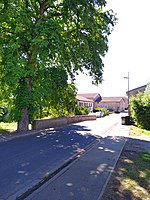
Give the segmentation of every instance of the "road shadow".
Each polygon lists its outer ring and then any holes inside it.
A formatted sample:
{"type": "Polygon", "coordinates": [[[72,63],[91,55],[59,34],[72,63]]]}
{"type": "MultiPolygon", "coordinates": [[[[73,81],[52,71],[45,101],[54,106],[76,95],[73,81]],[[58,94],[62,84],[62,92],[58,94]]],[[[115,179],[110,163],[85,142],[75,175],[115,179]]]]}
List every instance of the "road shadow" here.
{"type": "Polygon", "coordinates": [[[1,160],[0,171],[0,175],[1,179],[0,184],[0,197],[5,199],[14,194],[20,195],[22,191],[25,187],[27,191],[28,190],[39,183],[42,180],[48,177],[52,177],[49,175],[52,174],[72,157],[76,155],[80,154],[86,150],[84,149],[100,138],[90,134],[91,130],[85,126],[75,125],[77,124],[64,127],[60,129],[52,130],[43,130],[36,134],[21,138],[17,138],[9,141],[5,143],[1,143],[0,148],[0,156],[1,160]]]}
{"type": "Polygon", "coordinates": [[[91,134],[91,129],[90,129],[85,126],[73,124],[73,125],[66,126],[60,129],[54,129],[53,131],[49,130],[41,131],[41,133],[35,136],[37,137],[35,138],[44,139],[42,140],[47,139],[47,141],[51,142],[52,146],[63,149],[63,148],[66,149],[68,148],[74,152],[76,152],[80,147],[80,149],[84,148],[88,145],[96,140],[100,139],[102,137],[91,134]]]}
{"type": "MultiPolygon", "coordinates": [[[[50,199],[60,200],[58,199],[67,200],[74,200],[78,199],[87,200],[97,200],[101,191],[102,191],[105,184],[114,167],[114,163],[115,164],[120,154],[120,149],[124,144],[126,139],[123,137],[119,137],[108,137],[101,139],[99,143],[94,146],[88,151],[80,157],[72,164],[62,171],[55,177],[46,184],[46,188],[44,184],[36,193],[31,195],[31,198],[38,200],[43,199],[47,199],[50,194],[50,199]]],[[[30,199],[30,197],[26,199],[30,199]]]]}

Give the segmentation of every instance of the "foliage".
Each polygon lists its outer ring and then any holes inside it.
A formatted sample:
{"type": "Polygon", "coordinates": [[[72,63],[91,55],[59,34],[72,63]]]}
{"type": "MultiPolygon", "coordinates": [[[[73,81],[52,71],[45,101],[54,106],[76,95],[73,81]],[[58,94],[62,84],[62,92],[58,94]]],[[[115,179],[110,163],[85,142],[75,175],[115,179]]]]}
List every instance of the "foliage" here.
{"type": "Polygon", "coordinates": [[[91,109],[84,107],[86,106],[80,106],[76,105],[75,108],[75,115],[85,115],[89,114],[90,110],[91,109]]]}
{"type": "Polygon", "coordinates": [[[0,94],[0,122],[3,121],[3,122],[7,122],[11,120],[11,117],[9,116],[10,112],[8,111],[10,111],[10,107],[8,106],[8,102],[4,99],[3,98],[1,91],[0,94]]]}
{"type": "MultiPolygon", "coordinates": [[[[31,122],[36,114],[37,110],[42,110],[50,105],[56,110],[56,104],[52,97],[56,96],[57,102],[62,99],[62,91],[66,91],[68,75],[73,79],[75,73],[79,70],[87,69],[90,76],[92,76],[95,83],[101,82],[102,80],[103,65],[102,58],[108,50],[108,36],[111,32],[116,20],[112,11],[103,11],[103,9],[106,4],[105,0],[82,0],[62,0],[58,1],[54,0],[50,1],[46,0],[24,1],[11,0],[9,1],[0,1],[0,8],[0,69],[1,73],[0,78],[0,88],[3,98],[8,99],[11,106],[13,119],[20,122],[20,127],[23,127],[23,123],[26,123],[25,128],[29,120],[31,122]]],[[[62,109],[62,104],[57,106],[62,109]]]]}
{"type": "Polygon", "coordinates": [[[96,108],[92,111],[95,112],[103,112],[104,113],[104,117],[105,116],[109,115],[109,110],[105,108],[96,108]]]}
{"type": "Polygon", "coordinates": [[[132,117],[135,122],[135,123],[138,127],[143,128],[149,130],[150,130],[150,94],[146,94],[140,93],[139,94],[135,96],[137,97],[132,97],[130,101],[130,106],[132,117]]]}
{"type": "Polygon", "coordinates": [[[0,107],[0,122],[12,122],[12,120],[10,108],[8,105],[3,106],[5,107],[0,107]]]}
{"type": "Polygon", "coordinates": [[[58,92],[58,94],[57,95],[57,90],[54,90],[54,95],[52,95],[49,106],[49,114],[53,117],[59,117],[73,115],[76,102],[76,88],[74,84],[68,84],[68,85],[65,89],[58,92]]]}

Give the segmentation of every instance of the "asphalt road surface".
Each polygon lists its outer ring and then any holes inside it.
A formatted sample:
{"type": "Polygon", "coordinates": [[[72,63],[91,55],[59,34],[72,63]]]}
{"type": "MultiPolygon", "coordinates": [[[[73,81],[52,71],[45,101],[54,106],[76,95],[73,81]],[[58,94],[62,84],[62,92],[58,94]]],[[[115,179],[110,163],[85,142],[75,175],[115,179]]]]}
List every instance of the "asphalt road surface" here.
{"type": "Polygon", "coordinates": [[[87,121],[70,125],[62,128],[56,131],[42,131],[38,134],[29,136],[22,138],[14,139],[10,141],[0,143],[0,200],[9,199],[13,200],[20,196],[35,185],[36,185],[45,177],[53,172],[71,157],[85,150],[87,146],[88,146],[101,137],[107,136],[107,131],[117,123],[120,122],[122,114],[111,114],[110,116],[98,119],[94,121],[87,121]]]}

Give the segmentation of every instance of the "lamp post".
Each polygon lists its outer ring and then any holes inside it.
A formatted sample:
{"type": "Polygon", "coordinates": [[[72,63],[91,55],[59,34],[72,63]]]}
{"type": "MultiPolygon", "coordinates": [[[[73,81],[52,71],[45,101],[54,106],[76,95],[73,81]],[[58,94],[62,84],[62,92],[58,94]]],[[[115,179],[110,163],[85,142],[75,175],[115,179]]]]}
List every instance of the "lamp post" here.
{"type": "Polygon", "coordinates": [[[128,76],[123,78],[128,79],[128,94],[127,92],[128,96],[128,114],[130,117],[129,104],[129,96],[130,98],[129,93],[129,73],[128,71],[128,76]]]}

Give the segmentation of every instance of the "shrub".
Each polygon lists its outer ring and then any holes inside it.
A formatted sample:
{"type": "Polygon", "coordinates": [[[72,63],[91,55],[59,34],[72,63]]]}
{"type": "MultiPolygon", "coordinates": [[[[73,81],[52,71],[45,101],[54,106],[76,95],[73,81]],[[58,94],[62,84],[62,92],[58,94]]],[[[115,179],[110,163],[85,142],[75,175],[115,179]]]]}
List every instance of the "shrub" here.
{"type": "Polygon", "coordinates": [[[150,94],[146,94],[140,93],[135,97],[131,97],[130,104],[130,108],[132,117],[135,123],[138,127],[143,128],[149,130],[150,130],[150,94]]]}
{"type": "Polygon", "coordinates": [[[103,112],[104,114],[104,116],[109,115],[109,110],[105,108],[96,108],[92,111],[95,112],[103,112]]]}
{"type": "Polygon", "coordinates": [[[11,110],[9,106],[4,106],[6,107],[0,107],[0,122],[12,122],[13,121],[11,115],[11,110]]]}
{"type": "Polygon", "coordinates": [[[76,105],[75,108],[75,115],[85,115],[89,114],[90,110],[87,108],[83,106],[80,106],[76,105]]]}

